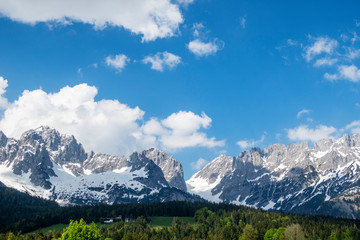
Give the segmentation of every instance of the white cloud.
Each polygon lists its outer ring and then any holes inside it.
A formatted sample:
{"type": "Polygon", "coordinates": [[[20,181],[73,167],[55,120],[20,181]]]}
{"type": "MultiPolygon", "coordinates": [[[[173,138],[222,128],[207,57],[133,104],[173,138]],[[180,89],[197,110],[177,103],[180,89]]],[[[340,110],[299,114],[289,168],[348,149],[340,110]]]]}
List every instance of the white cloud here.
{"type": "Polygon", "coordinates": [[[211,42],[203,42],[199,39],[194,39],[196,40],[191,41],[187,46],[189,50],[193,53],[198,56],[206,56],[215,54],[217,51],[221,50],[224,46],[224,42],[216,39],[211,42]]]}
{"type": "Polygon", "coordinates": [[[298,127],[293,129],[289,129],[287,130],[288,134],[288,138],[293,141],[309,141],[316,142],[322,139],[331,137],[332,134],[336,133],[337,129],[331,126],[330,127],[322,125],[317,126],[315,129],[311,129],[306,125],[302,125],[298,127]]]}
{"type": "Polygon", "coordinates": [[[313,38],[315,39],[314,43],[310,45],[305,47],[305,52],[304,56],[305,58],[308,62],[312,60],[314,57],[324,53],[327,54],[332,54],[337,46],[338,44],[337,40],[331,39],[327,37],[321,37],[317,38],[313,38]]]}
{"type": "Polygon", "coordinates": [[[136,149],[142,148],[152,144],[147,143],[148,138],[141,139],[141,135],[137,121],[143,118],[144,112],[137,107],[132,108],[115,100],[107,100],[95,101],[94,99],[97,94],[97,88],[85,84],[81,84],[73,87],[68,86],[55,93],[47,93],[40,89],[32,91],[25,90],[19,98],[15,102],[11,103],[4,113],[4,117],[0,121],[0,128],[6,135],[17,138],[25,131],[31,129],[44,125],[53,127],[63,133],[75,135],[80,142],[83,143],[87,150],[92,150],[114,154],[127,154],[136,149]]]}
{"type": "Polygon", "coordinates": [[[169,67],[167,68],[172,69],[181,62],[181,58],[178,56],[171,53],[164,51],[166,52],[159,52],[156,54],[152,56],[148,56],[146,57],[142,60],[144,64],[150,63],[151,65],[151,69],[153,69],[159,71],[163,71],[164,69],[164,67],[169,67]]]}
{"type": "Polygon", "coordinates": [[[209,162],[202,158],[199,158],[197,161],[193,162],[190,163],[191,166],[193,170],[197,170],[197,171],[202,169],[202,168],[209,162]]]}
{"type": "Polygon", "coordinates": [[[325,73],[324,76],[324,78],[330,81],[334,81],[340,78],[339,77],[337,74],[333,74],[325,73]]]}
{"type": "Polygon", "coordinates": [[[118,54],[120,55],[111,56],[107,56],[105,59],[105,61],[108,67],[109,66],[115,68],[116,70],[120,72],[124,69],[126,65],[130,60],[127,56],[123,54],[118,54]]]}
{"type": "Polygon", "coordinates": [[[251,148],[251,147],[255,147],[264,142],[265,139],[265,135],[262,135],[261,139],[257,140],[242,140],[237,142],[236,144],[242,149],[251,148]]]}
{"type": "MultiPolygon", "coordinates": [[[[86,149],[110,154],[125,155],[152,147],[159,147],[174,151],[180,149],[190,147],[212,147],[224,145],[224,140],[218,142],[214,137],[209,138],[200,130],[210,128],[211,120],[204,112],[201,116],[190,112],[181,111],[173,114],[162,120],[152,119],[143,124],[144,111],[137,107],[131,107],[116,100],[103,99],[96,102],[95,98],[98,92],[95,87],[84,84],[80,84],[73,87],[66,86],[58,92],[48,93],[40,89],[30,91],[26,89],[17,100],[8,104],[0,123],[0,128],[7,136],[18,138],[25,131],[44,125],[53,127],[65,134],[72,134],[83,144],[86,149]]],[[[4,94],[8,82],[0,78],[0,94],[4,94]]]]}
{"type": "MultiPolygon", "coordinates": [[[[5,16],[15,21],[33,25],[41,22],[63,24],[65,25],[74,22],[80,22],[93,25],[97,29],[102,29],[111,26],[127,29],[133,33],[143,35],[143,41],[147,41],[173,36],[176,32],[183,19],[180,11],[178,5],[174,4],[169,0],[134,0],[130,1],[126,0],[64,0],[60,1],[40,0],[33,1],[23,0],[2,0],[0,3],[0,13],[5,16]]],[[[190,3],[192,0],[178,0],[178,2],[190,3]]]]}
{"type": "Polygon", "coordinates": [[[240,21],[241,21],[241,25],[244,30],[246,27],[246,19],[247,21],[246,17],[242,17],[240,21]]]}
{"type": "Polygon", "coordinates": [[[205,133],[198,131],[202,128],[206,129],[211,126],[211,119],[204,113],[201,114],[201,116],[197,115],[190,111],[181,111],[172,114],[165,119],[161,120],[156,119],[152,119],[143,126],[145,134],[154,136],[162,147],[163,148],[172,151],[183,148],[194,146],[213,147],[220,146],[224,146],[225,142],[224,140],[218,141],[214,137],[208,138],[205,133]]]}
{"type": "Polygon", "coordinates": [[[350,130],[352,134],[360,134],[360,120],[357,120],[350,123],[351,124],[346,125],[345,130],[350,130]]]}
{"type": "Polygon", "coordinates": [[[354,60],[360,57],[360,49],[356,48],[354,45],[355,42],[360,41],[360,38],[356,32],[352,32],[352,38],[345,34],[341,34],[340,37],[343,41],[342,43],[340,40],[341,45],[338,49],[338,41],[327,37],[312,38],[314,37],[309,36],[309,38],[312,43],[305,47],[303,56],[307,62],[314,60],[313,66],[316,67],[327,66],[329,69],[331,66],[333,72],[328,72],[324,73],[324,78],[330,81],[341,80],[346,80],[354,82],[360,82],[360,69],[354,64],[354,60]]]}
{"type": "Polygon", "coordinates": [[[338,70],[339,70],[340,77],[344,79],[349,80],[353,82],[357,82],[360,81],[360,69],[359,69],[354,65],[347,66],[343,65],[341,65],[338,70]]]}
{"type": "Polygon", "coordinates": [[[201,23],[194,23],[192,28],[193,32],[193,36],[197,38],[206,38],[206,37],[209,32],[205,30],[205,26],[201,23]]]}
{"type": "Polygon", "coordinates": [[[360,80],[360,69],[358,68],[354,65],[340,65],[338,68],[338,72],[333,74],[326,73],[324,74],[324,78],[331,81],[342,79],[351,81],[352,82],[359,82],[360,80]]]}
{"type": "Polygon", "coordinates": [[[338,60],[339,59],[333,58],[320,58],[322,59],[317,59],[315,63],[314,64],[315,67],[326,66],[331,66],[335,64],[338,60]]]}
{"type": "Polygon", "coordinates": [[[305,114],[309,114],[310,112],[310,110],[306,109],[304,109],[300,111],[297,113],[297,118],[299,118],[303,115],[305,114]]]}
{"type": "Polygon", "coordinates": [[[345,56],[351,61],[352,60],[360,57],[360,49],[356,49],[351,47],[346,48],[347,50],[347,52],[345,56]]]}
{"type": "Polygon", "coordinates": [[[198,56],[205,56],[214,55],[217,51],[222,50],[225,45],[225,43],[219,39],[215,38],[211,41],[208,40],[208,37],[209,31],[207,31],[202,23],[195,23],[193,26],[193,35],[196,39],[192,41],[191,41],[187,44],[187,48],[193,53],[198,56]]]}
{"type": "Polygon", "coordinates": [[[6,94],[6,89],[8,86],[8,81],[2,77],[0,77],[0,109],[4,109],[8,106],[8,102],[7,98],[4,97],[5,92],[6,94]]]}

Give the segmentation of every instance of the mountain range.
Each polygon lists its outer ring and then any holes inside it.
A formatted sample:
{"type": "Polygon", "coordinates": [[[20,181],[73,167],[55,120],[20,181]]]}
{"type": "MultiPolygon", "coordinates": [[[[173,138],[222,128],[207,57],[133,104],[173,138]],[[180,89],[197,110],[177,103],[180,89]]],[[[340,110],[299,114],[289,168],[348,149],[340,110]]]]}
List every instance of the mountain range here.
{"type": "Polygon", "coordinates": [[[72,136],[64,135],[49,127],[41,127],[34,130],[30,130],[24,133],[19,140],[8,138],[0,131],[0,182],[7,186],[32,195],[53,200],[63,205],[74,204],[96,204],[103,203],[107,204],[137,202],[167,201],[176,200],[198,201],[202,199],[187,193],[181,164],[172,157],[156,149],[150,149],[139,153],[135,152],[128,157],[120,156],[115,156],[85,151],[82,145],[72,136]]]}
{"type": "Polygon", "coordinates": [[[188,201],[201,201],[205,200],[243,205],[270,210],[278,210],[292,213],[329,215],[353,218],[360,218],[360,135],[351,136],[346,134],[338,139],[322,139],[311,147],[306,143],[275,144],[263,149],[255,148],[242,152],[236,157],[220,155],[185,182],[181,163],[166,153],[154,148],[140,152],[135,152],[128,157],[122,156],[114,156],[86,151],[74,136],[65,135],[50,127],[41,127],[23,133],[19,140],[7,137],[0,131],[0,184],[25,192],[31,195],[53,200],[63,205],[80,204],[113,204],[117,203],[167,201],[177,200],[188,201]]]}
{"type": "Polygon", "coordinates": [[[311,147],[306,143],[291,143],[286,146],[282,144],[272,145],[265,149],[254,148],[240,153],[238,157],[219,156],[190,178],[187,182],[188,191],[199,195],[209,200],[243,205],[270,210],[279,210],[292,213],[306,214],[318,214],[356,218],[360,217],[360,135],[350,136],[346,134],[340,139],[322,139],[311,147]]]}

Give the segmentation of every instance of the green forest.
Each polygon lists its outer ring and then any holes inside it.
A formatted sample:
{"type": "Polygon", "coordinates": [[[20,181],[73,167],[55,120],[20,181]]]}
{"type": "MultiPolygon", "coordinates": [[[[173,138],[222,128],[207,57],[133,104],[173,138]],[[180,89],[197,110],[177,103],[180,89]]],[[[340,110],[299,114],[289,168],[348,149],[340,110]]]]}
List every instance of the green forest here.
{"type": "Polygon", "coordinates": [[[312,239],[316,240],[353,239],[360,239],[360,220],[345,219],[322,216],[300,215],[295,215],[278,212],[268,212],[256,209],[228,204],[218,204],[206,202],[174,202],[139,204],[129,204],[107,205],[60,207],[56,203],[38,198],[30,197],[26,194],[7,188],[0,188],[0,213],[1,229],[0,240],[21,239],[25,240],[36,239],[114,239],[230,239],[243,240],[312,239]],[[162,227],[154,227],[151,221],[153,216],[162,216],[173,217],[171,223],[162,227]],[[67,228],[63,230],[55,230],[44,232],[37,229],[61,223],[67,224],[67,228]],[[107,219],[114,219],[116,223],[99,225],[93,224],[103,222],[107,219]],[[180,220],[191,218],[195,221],[186,221],[180,220]]]}

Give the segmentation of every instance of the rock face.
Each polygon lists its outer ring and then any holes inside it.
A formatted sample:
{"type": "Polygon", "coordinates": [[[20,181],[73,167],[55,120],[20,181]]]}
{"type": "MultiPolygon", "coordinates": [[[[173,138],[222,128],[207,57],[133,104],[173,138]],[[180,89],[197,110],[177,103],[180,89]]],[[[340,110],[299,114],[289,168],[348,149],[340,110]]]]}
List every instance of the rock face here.
{"type": "Polygon", "coordinates": [[[135,152],[127,158],[123,156],[113,156],[91,152],[87,154],[81,144],[72,136],[63,135],[54,129],[47,127],[41,127],[34,130],[30,130],[24,133],[19,140],[8,138],[0,131],[0,181],[5,185],[32,195],[54,200],[62,204],[93,204],[104,203],[108,204],[134,202],[164,201],[174,199],[182,199],[192,201],[201,199],[182,191],[186,189],[181,164],[173,158],[155,149],[151,149],[140,153],[135,152]]]}
{"type": "Polygon", "coordinates": [[[356,218],[360,218],[360,135],[350,136],[346,134],[338,140],[326,139],[320,141],[310,148],[307,143],[299,143],[286,145],[280,144],[275,144],[263,150],[256,148],[243,152],[238,156],[233,158],[222,155],[215,159],[194,175],[187,182],[187,187],[190,192],[198,194],[206,199],[213,201],[240,204],[270,210],[280,210],[293,213],[299,213],[320,214],[356,218]]]}
{"type": "Polygon", "coordinates": [[[154,163],[160,167],[164,173],[164,176],[167,181],[171,187],[173,187],[186,191],[186,186],[184,178],[183,169],[181,163],[179,162],[171,156],[164,152],[162,152],[157,149],[152,148],[143,152],[147,158],[151,159],[154,163]]]}

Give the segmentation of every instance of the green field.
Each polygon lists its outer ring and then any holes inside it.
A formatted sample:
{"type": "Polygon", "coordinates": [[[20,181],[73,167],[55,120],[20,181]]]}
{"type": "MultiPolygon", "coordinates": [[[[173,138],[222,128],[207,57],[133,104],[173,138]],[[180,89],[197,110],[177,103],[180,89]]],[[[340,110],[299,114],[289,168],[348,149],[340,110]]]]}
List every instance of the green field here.
{"type": "MultiPolygon", "coordinates": [[[[171,227],[174,217],[151,217],[151,224],[150,222],[151,227],[157,228],[166,227],[171,227]]],[[[189,224],[194,225],[196,224],[194,218],[192,217],[177,217],[178,220],[189,224]]]]}

